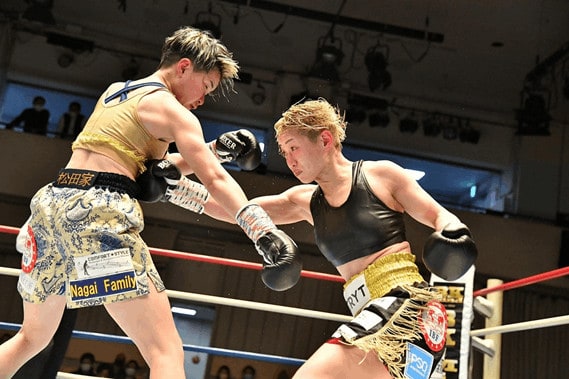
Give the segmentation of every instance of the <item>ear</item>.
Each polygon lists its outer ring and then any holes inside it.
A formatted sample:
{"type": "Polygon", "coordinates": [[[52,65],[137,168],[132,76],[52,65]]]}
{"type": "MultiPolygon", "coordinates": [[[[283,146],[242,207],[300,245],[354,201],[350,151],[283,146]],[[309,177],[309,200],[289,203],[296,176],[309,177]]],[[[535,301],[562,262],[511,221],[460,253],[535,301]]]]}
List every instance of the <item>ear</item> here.
{"type": "Polygon", "coordinates": [[[322,142],[323,146],[323,147],[334,146],[334,138],[332,134],[329,130],[325,130],[321,132],[319,140],[322,142]]]}
{"type": "Polygon", "coordinates": [[[193,65],[191,60],[187,58],[183,58],[179,60],[177,66],[177,73],[181,75],[182,74],[187,70],[191,70],[193,69],[193,65]]]}

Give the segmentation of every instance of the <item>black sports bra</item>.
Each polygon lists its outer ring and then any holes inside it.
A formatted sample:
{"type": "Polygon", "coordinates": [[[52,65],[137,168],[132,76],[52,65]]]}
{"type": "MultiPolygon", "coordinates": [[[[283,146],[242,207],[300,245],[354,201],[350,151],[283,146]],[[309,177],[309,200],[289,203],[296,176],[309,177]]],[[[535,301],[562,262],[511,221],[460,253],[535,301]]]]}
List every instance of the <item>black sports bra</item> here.
{"type": "Polygon", "coordinates": [[[361,168],[363,161],[353,162],[352,175],[352,187],[346,202],[339,207],[333,207],[329,205],[320,187],[315,190],[311,198],[310,207],[313,219],[315,239],[317,245],[325,257],[336,267],[351,261],[371,254],[392,245],[406,240],[403,214],[389,208],[372,192],[361,168]]]}

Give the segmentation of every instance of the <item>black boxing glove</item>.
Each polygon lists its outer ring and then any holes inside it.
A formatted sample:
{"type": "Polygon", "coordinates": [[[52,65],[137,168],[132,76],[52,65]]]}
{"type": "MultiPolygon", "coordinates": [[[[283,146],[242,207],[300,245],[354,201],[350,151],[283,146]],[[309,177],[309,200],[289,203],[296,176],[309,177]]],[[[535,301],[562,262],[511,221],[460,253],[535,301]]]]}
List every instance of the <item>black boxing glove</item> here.
{"type": "Polygon", "coordinates": [[[271,289],[277,291],[284,291],[294,286],[299,280],[302,268],[302,264],[296,243],[284,232],[277,228],[264,210],[258,204],[249,204],[242,208],[236,215],[236,220],[238,224],[255,244],[257,251],[263,258],[263,268],[261,277],[265,285],[271,289]]]}
{"type": "Polygon", "coordinates": [[[245,129],[239,129],[241,130],[227,132],[222,134],[214,141],[207,143],[210,149],[221,163],[230,162],[235,162],[242,170],[251,171],[258,167],[261,162],[261,149],[255,136],[249,131],[245,129]]]}
{"type": "Polygon", "coordinates": [[[141,190],[138,198],[142,201],[147,202],[165,201],[166,192],[169,184],[165,179],[170,179],[171,185],[175,186],[182,176],[180,170],[173,164],[169,161],[164,159],[153,159],[145,162],[146,170],[137,177],[136,181],[139,185],[141,190]]]}
{"type": "Polygon", "coordinates": [[[150,160],[145,163],[147,170],[137,178],[137,182],[141,188],[140,200],[148,202],[167,201],[184,208],[197,213],[203,213],[205,204],[209,197],[209,193],[205,187],[200,183],[193,181],[182,175],[180,171],[174,164],[167,160],[150,160]]]}
{"type": "Polygon", "coordinates": [[[453,281],[465,274],[474,263],[478,254],[476,245],[467,226],[461,223],[453,223],[448,225],[441,232],[433,232],[427,240],[423,249],[423,261],[428,270],[447,281],[453,281]]]}

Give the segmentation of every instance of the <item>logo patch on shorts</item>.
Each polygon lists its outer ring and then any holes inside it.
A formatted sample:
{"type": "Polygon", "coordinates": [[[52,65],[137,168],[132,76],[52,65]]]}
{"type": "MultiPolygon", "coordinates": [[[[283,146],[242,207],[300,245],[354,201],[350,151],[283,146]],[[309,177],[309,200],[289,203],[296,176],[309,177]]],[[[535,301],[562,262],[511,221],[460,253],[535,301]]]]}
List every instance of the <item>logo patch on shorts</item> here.
{"type": "Polygon", "coordinates": [[[447,320],[446,308],[438,301],[429,301],[427,304],[427,308],[420,313],[419,318],[419,322],[427,345],[432,351],[437,352],[441,351],[444,347],[446,342],[447,320]]]}
{"type": "Polygon", "coordinates": [[[128,292],[136,290],[137,284],[134,271],[131,271],[102,277],[98,277],[80,280],[70,281],[69,286],[71,298],[72,301],[76,301],[128,292]]]}
{"type": "Polygon", "coordinates": [[[25,238],[24,249],[21,264],[21,268],[23,272],[27,274],[31,272],[35,266],[37,258],[37,247],[35,238],[34,233],[30,225],[27,225],[27,233],[25,238]]]}
{"type": "Polygon", "coordinates": [[[413,379],[428,379],[432,368],[434,359],[433,355],[429,353],[425,350],[411,343],[407,343],[407,351],[405,367],[404,374],[406,378],[413,379]]]}
{"type": "Polygon", "coordinates": [[[126,248],[98,253],[81,257],[75,257],[74,262],[76,270],[77,279],[69,281],[69,295],[72,301],[79,301],[134,291],[137,289],[137,282],[130,254],[130,250],[126,248]]]}

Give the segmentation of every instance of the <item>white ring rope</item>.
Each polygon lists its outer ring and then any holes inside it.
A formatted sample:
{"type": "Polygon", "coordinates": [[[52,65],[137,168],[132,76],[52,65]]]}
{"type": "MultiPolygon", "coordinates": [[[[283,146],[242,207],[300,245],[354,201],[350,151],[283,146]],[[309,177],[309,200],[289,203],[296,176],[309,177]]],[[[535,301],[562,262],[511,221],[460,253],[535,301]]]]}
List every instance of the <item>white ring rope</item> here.
{"type": "Polygon", "coordinates": [[[470,331],[471,336],[479,336],[499,333],[503,334],[504,333],[519,331],[530,330],[536,328],[541,328],[557,326],[562,325],[569,324],[569,315],[564,315],[566,316],[561,316],[517,323],[470,331]]]}
{"type": "MultiPolygon", "coordinates": [[[[351,321],[353,317],[345,315],[331,313],[292,307],[235,299],[220,297],[216,296],[192,293],[170,290],[165,290],[169,297],[179,299],[191,301],[237,307],[263,311],[272,312],[290,315],[304,317],[320,319],[332,321],[346,322],[351,321]]],[[[19,276],[21,270],[12,268],[0,267],[0,274],[12,276],[19,276]]]]}
{"type": "MultiPolygon", "coordinates": [[[[166,290],[169,297],[185,300],[237,307],[255,310],[286,314],[296,316],[320,319],[331,321],[348,322],[352,320],[352,316],[324,312],[264,303],[199,294],[170,290],[166,290]]],[[[569,324],[569,315],[561,316],[517,323],[470,331],[470,336],[483,336],[491,334],[511,332],[569,324]]],[[[20,269],[0,267],[0,274],[12,276],[19,276],[20,269]]]]}

